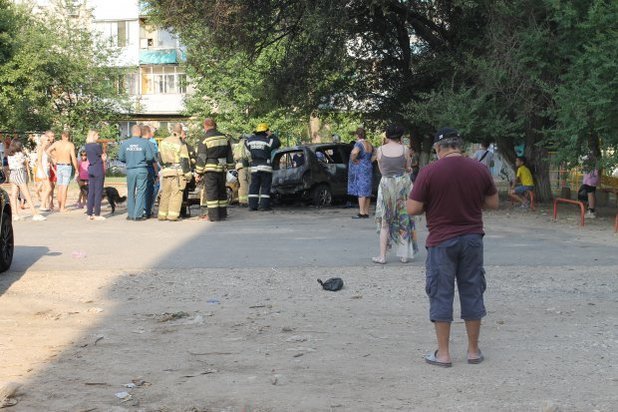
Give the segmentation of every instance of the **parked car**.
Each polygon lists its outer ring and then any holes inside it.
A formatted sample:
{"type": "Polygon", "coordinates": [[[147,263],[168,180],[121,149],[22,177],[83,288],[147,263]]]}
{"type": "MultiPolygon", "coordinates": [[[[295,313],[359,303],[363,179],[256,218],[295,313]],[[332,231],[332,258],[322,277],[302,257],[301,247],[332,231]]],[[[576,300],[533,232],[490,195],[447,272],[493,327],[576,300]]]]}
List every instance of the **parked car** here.
{"type": "MultiPolygon", "coordinates": [[[[14,237],[12,223],[12,212],[8,193],[4,190],[0,188],[0,268],[0,272],[4,272],[10,268],[13,259],[14,247],[14,237]]],[[[2,174],[2,179],[0,179],[0,183],[4,183],[4,174],[2,174]]]]}
{"type": "MultiPolygon", "coordinates": [[[[271,194],[276,200],[295,199],[307,200],[318,206],[327,206],[332,204],[333,200],[345,198],[347,194],[348,174],[348,164],[353,145],[336,143],[320,143],[285,148],[276,152],[273,158],[273,178],[271,194]]],[[[374,165],[374,194],[377,193],[377,187],[379,183],[379,172],[374,165]]]]}

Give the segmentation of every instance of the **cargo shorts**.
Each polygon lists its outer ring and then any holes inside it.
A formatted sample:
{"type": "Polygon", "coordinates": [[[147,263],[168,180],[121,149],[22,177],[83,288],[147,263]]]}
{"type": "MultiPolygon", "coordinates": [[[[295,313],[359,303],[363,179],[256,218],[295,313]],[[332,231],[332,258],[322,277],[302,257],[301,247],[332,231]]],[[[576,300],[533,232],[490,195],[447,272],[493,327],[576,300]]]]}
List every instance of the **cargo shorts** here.
{"type": "Polygon", "coordinates": [[[435,322],[453,322],[453,312],[454,286],[456,280],[459,294],[461,309],[461,318],[465,320],[481,320],[486,314],[483,298],[483,294],[486,289],[485,272],[483,268],[483,240],[481,234],[466,234],[447,240],[435,247],[429,247],[426,262],[426,290],[430,303],[430,321],[435,322]]]}

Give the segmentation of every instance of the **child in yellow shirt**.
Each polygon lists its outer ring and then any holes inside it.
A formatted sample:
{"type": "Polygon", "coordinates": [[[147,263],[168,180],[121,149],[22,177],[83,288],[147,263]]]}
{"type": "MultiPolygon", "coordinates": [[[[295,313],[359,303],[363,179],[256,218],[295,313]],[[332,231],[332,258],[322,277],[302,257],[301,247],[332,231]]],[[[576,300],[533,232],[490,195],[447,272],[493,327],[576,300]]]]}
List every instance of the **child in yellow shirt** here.
{"type": "Polygon", "coordinates": [[[534,182],[531,171],[526,165],[526,158],[522,156],[517,156],[516,161],[517,171],[516,176],[516,180],[509,193],[509,198],[520,203],[524,209],[529,207],[529,202],[525,196],[526,192],[534,190],[534,182]]]}

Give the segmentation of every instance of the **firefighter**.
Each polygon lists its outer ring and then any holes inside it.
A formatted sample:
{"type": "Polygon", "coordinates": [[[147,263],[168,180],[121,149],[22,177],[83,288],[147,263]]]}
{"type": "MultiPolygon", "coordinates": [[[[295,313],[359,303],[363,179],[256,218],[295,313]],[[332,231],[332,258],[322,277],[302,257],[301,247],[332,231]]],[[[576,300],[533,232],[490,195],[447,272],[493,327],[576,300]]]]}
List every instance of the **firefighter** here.
{"type": "Polygon", "coordinates": [[[206,200],[207,214],[201,216],[199,220],[210,221],[219,221],[227,219],[227,207],[228,203],[226,189],[226,167],[233,167],[233,157],[230,142],[228,138],[217,130],[215,121],[210,118],[206,118],[203,123],[204,131],[204,138],[198,145],[196,166],[195,171],[198,175],[198,180],[203,180],[204,190],[206,193],[206,200]]]}
{"type": "Polygon", "coordinates": [[[270,203],[270,193],[272,181],[272,173],[271,158],[272,152],[280,146],[279,138],[270,132],[269,127],[266,123],[260,123],[257,126],[253,135],[247,139],[245,146],[249,150],[251,158],[250,166],[251,178],[250,188],[248,198],[249,206],[249,210],[253,211],[258,210],[258,205],[260,210],[271,210],[270,203]]]}
{"type": "Polygon", "coordinates": [[[163,221],[167,220],[176,221],[179,219],[181,206],[182,206],[183,194],[187,181],[191,176],[189,152],[186,145],[181,139],[182,134],[184,133],[182,124],[178,123],[174,125],[172,135],[163,140],[159,147],[159,161],[161,165],[162,186],[158,212],[158,220],[163,221]]]}
{"type": "Polygon", "coordinates": [[[189,155],[190,163],[190,168],[191,174],[187,180],[187,183],[183,192],[182,204],[180,216],[182,218],[189,218],[190,216],[189,194],[196,189],[196,180],[193,174],[195,169],[196,159],[197,155],[193,146],[189,144],[187,140],[186,127],[183,127],[183,131],[181,135],[181,142],[185,145],[189,155]]]}
{"type": "Polygon", "coordinates": [[[250,181],[249,162],[250,164],[250,153],[246,146],[247,136],[242,134],[238,142],[233,149],[233,153],[239,186],[238,193],[239,202],[240,206],[247,207],[248,205],[248,193],[250,181]]]}

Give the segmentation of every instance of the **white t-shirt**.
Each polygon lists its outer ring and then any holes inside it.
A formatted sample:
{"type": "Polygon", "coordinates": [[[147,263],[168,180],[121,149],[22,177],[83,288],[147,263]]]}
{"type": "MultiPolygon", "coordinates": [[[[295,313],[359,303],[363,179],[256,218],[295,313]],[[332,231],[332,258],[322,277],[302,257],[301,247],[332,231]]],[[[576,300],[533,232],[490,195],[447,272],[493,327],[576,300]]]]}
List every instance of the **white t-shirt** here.
{"type": "Polygon", "coordinates": [[[474,159],[479,161],[483,164],[488,168],[491,168],[491,164],[493,161],[494,155],[491,151],[487,150],[479,149],[481,150],[476,151],[474,155],[473,156],[474,159]],[[486,151],[488,153],[485,155],[486,151]]]}
{"type": "Polygon", "coordinates": [[[26,159],[26,158],[23,152],[17,152],[12,156],[8,156],[8,162],[10,171],[11,170],[17,170],[25,167],[24,163],[26,159]]]}

